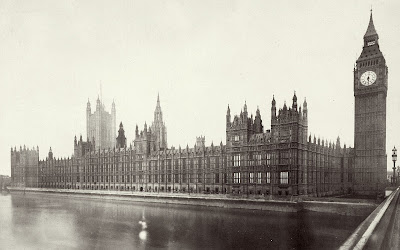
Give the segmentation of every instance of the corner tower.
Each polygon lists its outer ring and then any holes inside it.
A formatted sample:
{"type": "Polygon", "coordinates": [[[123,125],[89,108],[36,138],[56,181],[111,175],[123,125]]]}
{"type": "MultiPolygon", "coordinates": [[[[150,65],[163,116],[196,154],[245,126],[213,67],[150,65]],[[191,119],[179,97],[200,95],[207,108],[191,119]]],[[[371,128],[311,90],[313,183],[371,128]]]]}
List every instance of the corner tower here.
{"type": "Polygon", "coordinates": [[[355,160],[354,173],[355,175],[354,192],[359,194],[370,195],[377,195],[383,193],[385,185],[387,169],[386,156],[386,101],[388,85],[388,70],[385,59],[379,47],[379,37],[375,28],[371,11],[369,23],[366,33],[363,38],[364,42],[361,54],[356,62],[354,70],[355,120],[354,144],[355,152],[355,160]]]}

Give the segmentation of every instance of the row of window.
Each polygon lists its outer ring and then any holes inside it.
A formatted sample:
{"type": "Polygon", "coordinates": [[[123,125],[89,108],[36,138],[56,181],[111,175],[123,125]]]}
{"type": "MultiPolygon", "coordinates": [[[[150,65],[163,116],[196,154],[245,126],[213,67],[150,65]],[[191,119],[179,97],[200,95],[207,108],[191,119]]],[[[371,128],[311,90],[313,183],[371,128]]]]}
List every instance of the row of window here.
{"type": "MultiPolygon", "coordinates": [[[[211,175],[211,174],[202,175],[204,174],[194,174],[182,175],[182,182],[187,182],[188,178],[191,183],[197,182],[202,183],[204,178],[206,183],[211,183],[212,179],[216,183],[220,183],[220,177],[219,173],[211,175]]],[[[120,182],[118,181],[125,182],[130,183],[130,175],[125,176],[123,175],[121,176],[83,176],[83,182],[120,182]],[[118,178],[121,177],[121,179],[118,178]]],[[[153,182],[158,183],[158,179],[161,182],[165,182],[164,175],[138,175],[138,182],[141,183],[145,182],[145,177],[147,182],[153,182]]],[[[253,183],[262,184],[262,172],[255,173],[251,172],[249,175],[249,183],[253,183]]],[[[285,171],[280,172],[279,183],[282,184],[288,184],[288,173],[289,172],[285,171]]],[[[241,172],[233,172],[233,184],[241,184],[241,172]]],[[[56,180],[58,182],[71,182],[72,178],[70,177],[57,177],[56,180]]],[[[265,179],[265,183],[271,183],[271,173],[266,171],[265,179]]],[[[174,177],[174,181],[179,184],[179,175],[175,173],[174,177]]],[[[166,178],[168,182],[172,182],[172,176],[170,173],[166,178]]],[[[136,184],[136,175],[132,175],[132,182],[136,184]]],[[[227,176],[228,175],[224,174],[224,183],[227,183],[227,176]]],[[[42,178],[42,182],[46,182],[49,180],[46,178],[42,178]]],[[[80,176],[77,176],[77,182],[80,182],[80,176]]]]}

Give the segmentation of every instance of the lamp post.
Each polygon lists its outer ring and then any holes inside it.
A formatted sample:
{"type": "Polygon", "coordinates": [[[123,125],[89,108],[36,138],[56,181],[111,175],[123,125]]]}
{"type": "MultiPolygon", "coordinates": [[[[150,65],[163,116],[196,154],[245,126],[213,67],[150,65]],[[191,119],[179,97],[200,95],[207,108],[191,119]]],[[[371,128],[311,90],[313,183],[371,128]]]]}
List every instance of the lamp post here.
{"type": "Polygon", "coordinates": [[[395,164],[397,160],[397,149],[394,147],[392,150],[392,159],[394,164],[393,167],[393,175],[392,182],[394,186],[396,182],[396,175],[395,171],[396,169],[395,164]]]}

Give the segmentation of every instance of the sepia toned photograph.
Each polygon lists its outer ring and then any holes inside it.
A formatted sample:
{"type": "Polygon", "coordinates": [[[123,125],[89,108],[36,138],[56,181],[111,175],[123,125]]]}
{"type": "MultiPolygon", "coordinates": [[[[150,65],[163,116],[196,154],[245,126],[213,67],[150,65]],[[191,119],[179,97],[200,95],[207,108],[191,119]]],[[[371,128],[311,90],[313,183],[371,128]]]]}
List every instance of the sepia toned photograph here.
{"type": "Polygon", "coordinates": [[[58,0],[0,0],[0,249],[388,249],[400,249],[400,164],[397,160],[397,150],[400,146],[400,0],[344,1],[321,2],[317,1],[224,0],[220,1],[168,0],[58,0]]]}

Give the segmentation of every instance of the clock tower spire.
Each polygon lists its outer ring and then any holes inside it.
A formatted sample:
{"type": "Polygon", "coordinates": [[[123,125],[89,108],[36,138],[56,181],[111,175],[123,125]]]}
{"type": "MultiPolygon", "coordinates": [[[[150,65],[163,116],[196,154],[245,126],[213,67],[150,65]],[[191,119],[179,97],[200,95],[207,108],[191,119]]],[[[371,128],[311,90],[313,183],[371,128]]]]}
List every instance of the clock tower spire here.
{"type": "Polygon", "coordinates": [[[364,42],[362,51],[357,61],[354,70],[355,119],[354,142],[354,155],[355,159],[354,170],[354,192],[359,194],[372,195],[382,194],[384,191],[387,169],[386,150],[386,100],[388,85],[388,70],[385,59],[380,49],[378,41],[379,37],[374,24],[371,10],[370,18],[367,30],[363,38],[364,42]]]}

